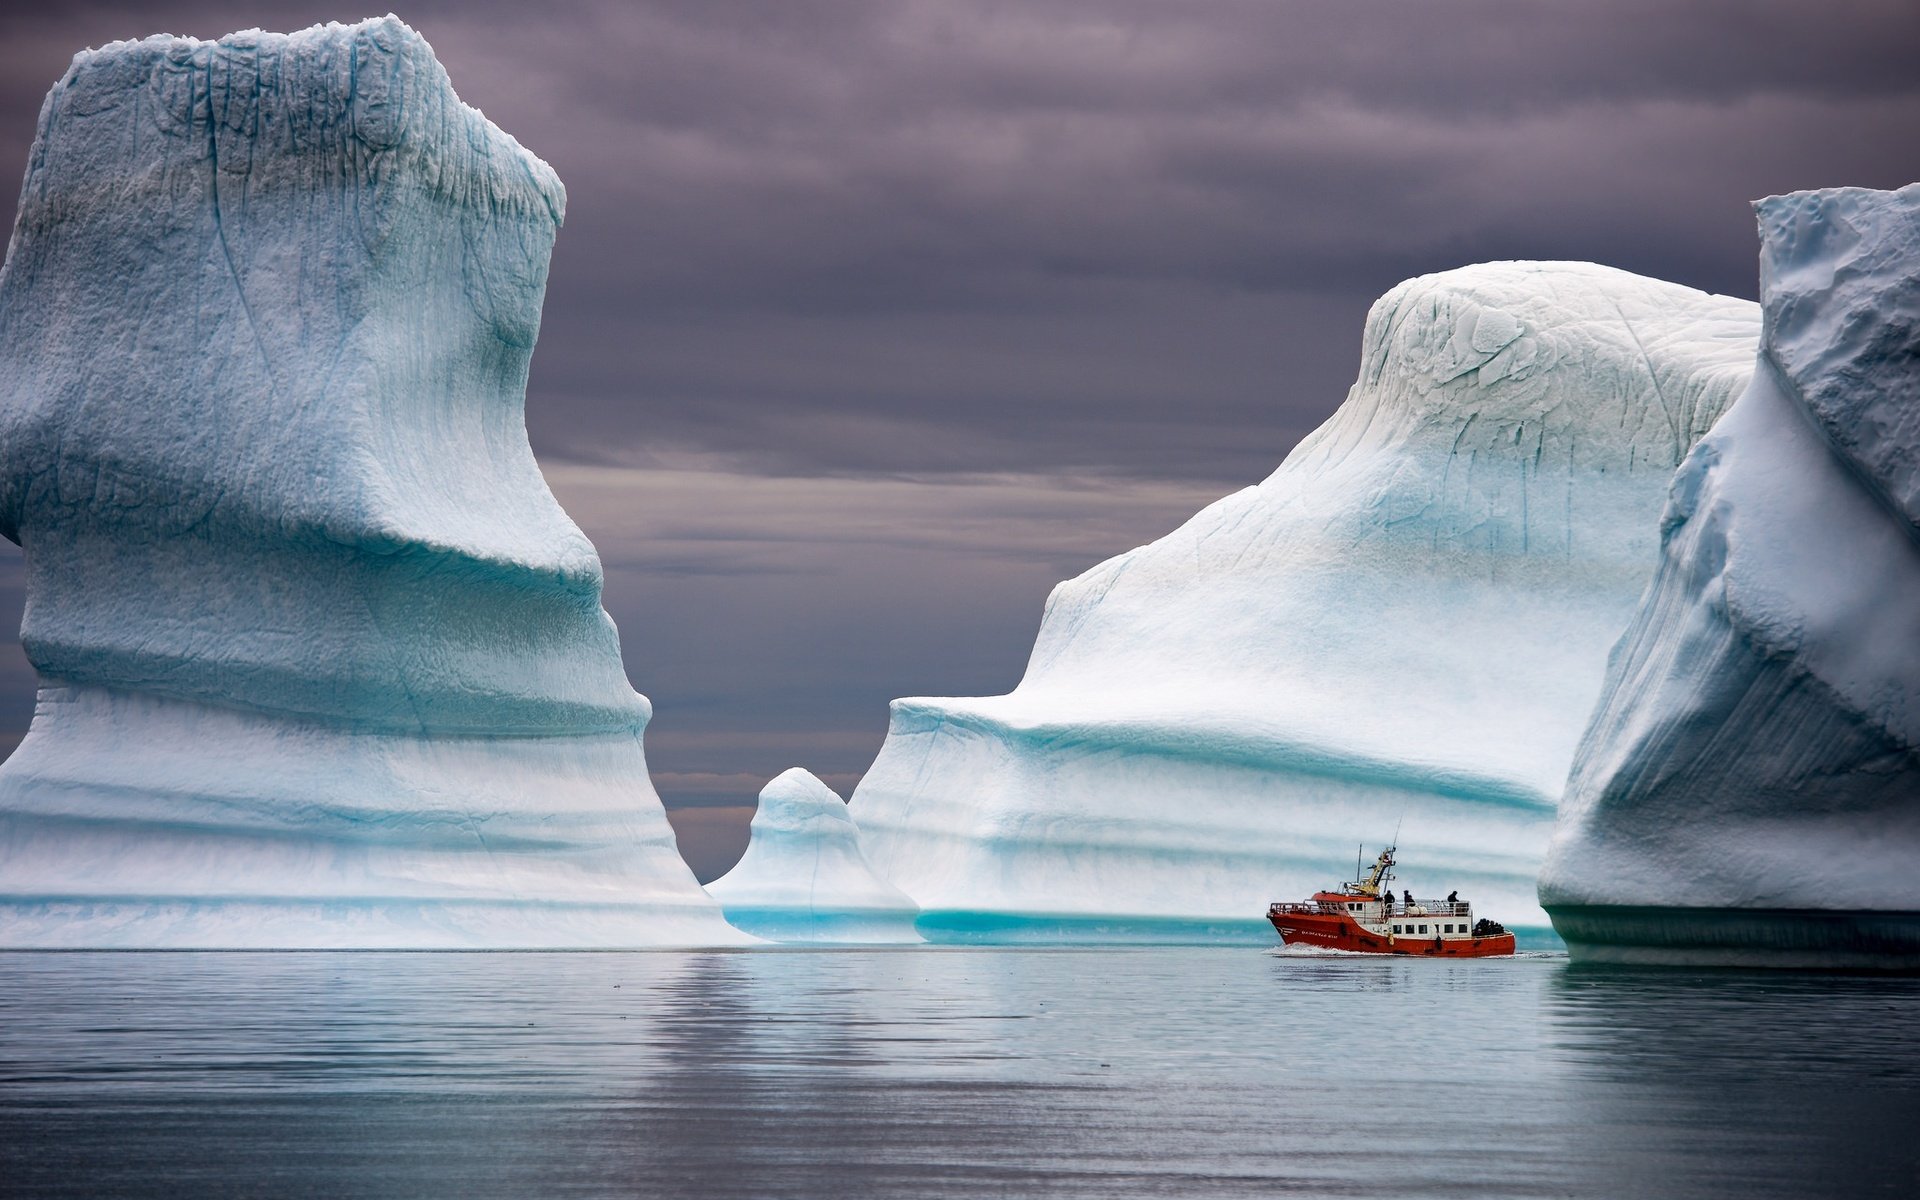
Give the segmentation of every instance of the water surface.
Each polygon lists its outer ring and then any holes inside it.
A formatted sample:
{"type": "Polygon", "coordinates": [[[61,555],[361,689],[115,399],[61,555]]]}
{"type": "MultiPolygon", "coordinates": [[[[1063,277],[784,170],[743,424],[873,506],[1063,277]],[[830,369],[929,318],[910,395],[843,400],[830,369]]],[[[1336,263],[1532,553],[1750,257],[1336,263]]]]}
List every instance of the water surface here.
{"type": "Polygon", "coordinates": [[[1920,979],[1572,969],[1563,957],[1449,962],[1281,955],[1243,948],[1048,949],[960,948],[599,954],[0,954],[0,1193],[9,1196],[1092,1196],[1910,1196],[1920,1175],[1920,979]]]}

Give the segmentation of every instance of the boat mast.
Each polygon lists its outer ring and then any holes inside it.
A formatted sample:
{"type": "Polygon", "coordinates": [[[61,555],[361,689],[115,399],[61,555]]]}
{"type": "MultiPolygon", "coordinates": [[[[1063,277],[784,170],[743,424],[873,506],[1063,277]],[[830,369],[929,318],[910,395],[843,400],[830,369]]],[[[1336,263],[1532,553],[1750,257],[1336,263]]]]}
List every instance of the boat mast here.
{"type": "Polygon", "coordinates": [[[1377,896],[1380,894],[1380,887],[1390,876],[1389,869],[1394,863],[1394,856],[1397,846],[1389,846],[1380,853],[1372,867],[1368,869],[1364,877],[1356,879],[1354,886],[1360,893],[1377,896]]]}

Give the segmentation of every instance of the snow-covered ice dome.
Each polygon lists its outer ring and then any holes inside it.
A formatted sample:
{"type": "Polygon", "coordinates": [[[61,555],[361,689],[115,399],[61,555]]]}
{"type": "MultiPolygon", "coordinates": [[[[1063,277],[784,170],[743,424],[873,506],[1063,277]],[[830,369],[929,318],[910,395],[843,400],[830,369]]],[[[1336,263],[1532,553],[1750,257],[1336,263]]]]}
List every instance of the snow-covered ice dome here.
{"type": "Polygon", "coordinates": [[[459,100],[425,40],[394,17],[285,35],[248,31],[213,42],[161,36],[80,53],[43,105],[0,287],[0,529],[26,551],[24,645],[42,683],[32,730],[0,771],[0,946],[581,946],[741,940],[684,866],[646,771],[640,740],[650,709],[625,679],[594,549],[549,493],[525,439],[524,389],[565,192],[551,168],[459,100]]]}
{"type": "Polygon", "coordinates": [[[1756,305],[1589,264],[1514,262],[1472,266],[1403,282],[1374,305],[1365,328],[1360,376],[1343,406],[1264,482],[1219,500],[1163,539],[1105,562],[1054,590],[1023,681],[1005,697],[895,701],[887,743],[851,801],[870,860],[923,907],[920,931],[933,938],[1243,936],[1259,930],[1267,901],[1299,898],[1342,878],[1359,842],[1379,845],[1401,830],[1402,877],[1422,894],[1460,889],[1485,915],[1544,931],[1534,883],[1573,750],[1600,688],[1608,648],[1626,624],[1658,558],[1657,519],[1673,469],[1748,381],[1760,322],[1756,305]]]}
{"type": "Polygon", "coordinates": [[[1775,965],[1920,965],[1920,545],[1920,184],[1891,193],[1853,188],[1795,193],[1758,202],[1764,336],[1752,384],[1678,471],[1662,526],[1660,569],[1611,661],[1605,688],[1577,755],[1539,895],[1576,956],[1596,959],[1775,965]]]}
{"type": "Polygon", "coordinates": [[[877,876],[861,850],[858,829],[844,801],[813,774],[793,767],[770,781],[760,793],[746,853],[728,873],[708,885],[708,892],[721,902],[729,921],[749,933],[776,941],[860,943],[921,942],[912,926],[919,909],[905,893],[877,876]]]}

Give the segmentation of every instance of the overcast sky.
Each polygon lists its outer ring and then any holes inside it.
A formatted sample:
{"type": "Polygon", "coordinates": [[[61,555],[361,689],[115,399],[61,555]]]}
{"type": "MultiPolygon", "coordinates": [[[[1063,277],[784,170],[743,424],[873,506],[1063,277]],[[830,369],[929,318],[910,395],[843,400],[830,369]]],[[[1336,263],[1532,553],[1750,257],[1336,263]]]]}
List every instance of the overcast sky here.
{"type": "MultiPolygon", "coordinates": [[[[846,793],[876,752],[893,696],[1003,692],[1018,680],[1050,585],[1171,528],[1211,498],[1260,479],[1344,398],[1369,301],[1403,277],[1495,258],[1583,258],[1734,295],[1754,295],[1752,198],[1817,185],[1901,186],[1920,177],[1920,5],[1911,0],[1716,0],[1109,3],[975,2],[434,3],[399,8],[434,46],[462,97],[556,167],[569,192],[527,404],[530,435],[557,495],[600,548],[630,677],[656,704],[648,751],[691,862],[707,878],[736,854],[757,786],[788,765],[805,765],[846,793]]],[[[61,3],[0,7],[0,167],[22,171],[41,97],[80,47],[162,31],[203,36],[379,14],[331,3],[61,3]]],[[[15,643],[0,660],[0,747],[12,745],[32,715],[32,673],[15,643]]],[[[18,629],[20,565],[0,557],[0,619],[18,629]]]]}

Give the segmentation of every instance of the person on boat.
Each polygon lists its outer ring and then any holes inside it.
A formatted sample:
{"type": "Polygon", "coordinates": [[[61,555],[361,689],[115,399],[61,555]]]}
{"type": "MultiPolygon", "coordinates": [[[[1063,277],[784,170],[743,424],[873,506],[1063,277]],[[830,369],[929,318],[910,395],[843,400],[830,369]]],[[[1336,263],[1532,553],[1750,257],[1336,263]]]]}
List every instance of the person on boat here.
{"type": "Polygon", "coordinates": [[[1450,904],[1458,904],[1458,897],[1457,890],[1453,891],[1450,891],[1447,897],[1447,902],[1450,904]]]}
{"type": "Polygon", "coordinates": [[[1403,889],[1403,896],[1404,904],[1410,913],[1414,905],[1414,899],[1411,893],[1410,889],[1403,889]]]}

